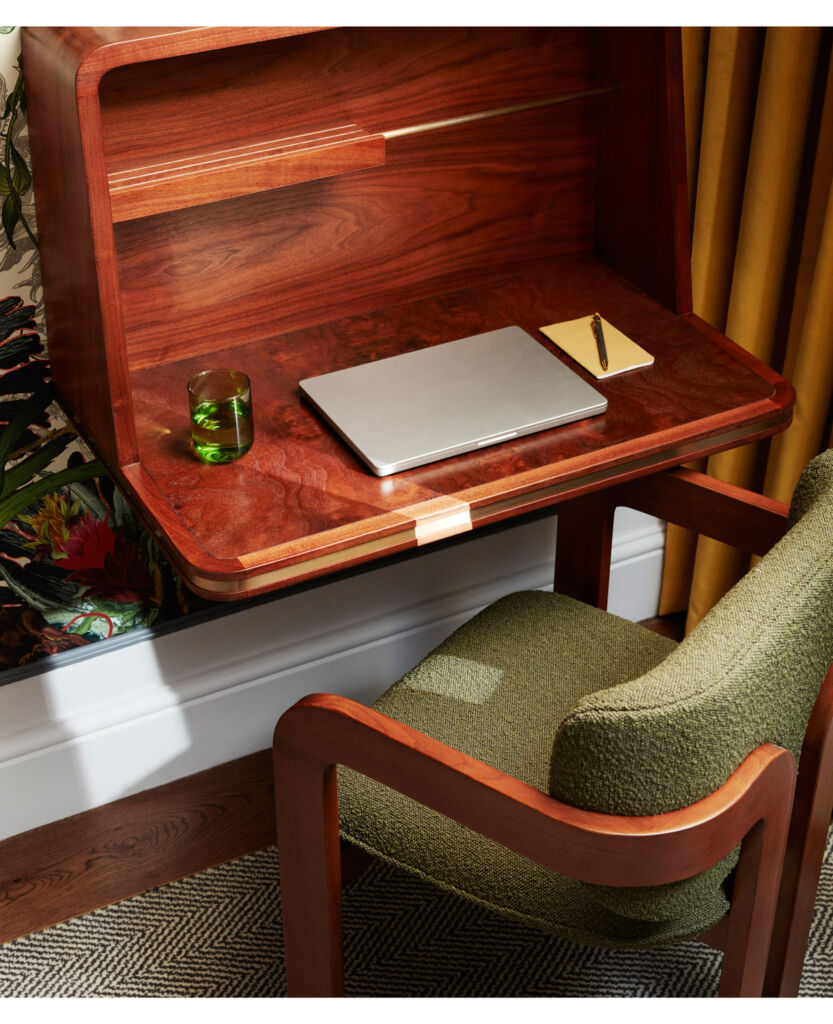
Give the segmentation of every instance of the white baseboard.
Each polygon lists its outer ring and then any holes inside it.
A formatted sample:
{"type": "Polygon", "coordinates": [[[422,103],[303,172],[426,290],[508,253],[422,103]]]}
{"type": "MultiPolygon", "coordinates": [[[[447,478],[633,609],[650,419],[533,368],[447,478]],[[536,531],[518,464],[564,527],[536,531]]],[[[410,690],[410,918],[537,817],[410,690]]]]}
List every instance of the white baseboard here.
{"type": "MultiPolygon", "coordinates": [[[[253,607],[162,636],[150,638],[0,686],[0,839],[269,747],[275,721],[286,708],[306,693],[330,690],[368,703],[477,610],[510,591],[551,587],[555,533],[554,519],[546,519],[387,567],[253,607]]],[[[664,525],[659,521],[624,508],[616,513],[609,609],[635,621],[656,615],[664,542],[664,525]]]]}

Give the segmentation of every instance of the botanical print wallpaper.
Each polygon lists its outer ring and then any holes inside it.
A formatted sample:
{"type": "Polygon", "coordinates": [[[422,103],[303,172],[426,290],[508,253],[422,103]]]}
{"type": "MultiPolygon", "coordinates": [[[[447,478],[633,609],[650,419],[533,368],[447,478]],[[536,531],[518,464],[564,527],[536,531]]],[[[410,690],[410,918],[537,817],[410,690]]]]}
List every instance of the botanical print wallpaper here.
{"type": "Polygon", "coordinates": [[[55,400],[49,378],[48,345],[38,253],[33,181],[31,173],[18,27],[0,27],[0,77],[2,230],[0,234],[0,684],[3,669],[29,664],[43,657],[175,618],[206,604],[185,589],[106,472],[55,400]]]}

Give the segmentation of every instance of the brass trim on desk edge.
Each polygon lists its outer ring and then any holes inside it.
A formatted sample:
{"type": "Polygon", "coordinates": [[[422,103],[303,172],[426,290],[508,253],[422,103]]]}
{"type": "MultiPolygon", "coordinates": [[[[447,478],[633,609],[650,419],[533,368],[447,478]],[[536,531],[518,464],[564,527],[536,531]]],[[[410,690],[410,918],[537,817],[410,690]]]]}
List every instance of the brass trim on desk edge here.
{"type": "Polygon", "coordinates": [[[460,499],[449,496],[430,500],[398,511],[398,515],[408,514],[414,521],[405,529],[260,574],[240,579],[217,580],[194,573],[186,574],[189,581],[208,595],[244,595],[280,584],[287,584],[327,569],[336,569],[372,554],[426,544],[467,531],[517,510],[532,511],[534,507],[549,503],[567,491],[575,491],[577,497],[607,481],[624,482],[645,469],[660,471],[677,466],[700,454],[709,454],[730,446],[739,439],[752,440],[775,433],[782,423],[764,420],[734,428],[709,438],[702,438],[583,476],[537,487],[475,507],[460,499]]]}
{"type": "Polygon", "coordinates": [[[358,558],[403,546],[417,546],[416,525],[408,529],[348,547],[257,575],[240,579],[222,580],[208,578],[196,573],[187,573],[187,579],[207,594],[246,594],[278,584],[291,582],[325,569],[337,568],[358,558]]]}
{"type": "Polygon", "coordinates": [[[335,568],[374,553],[404,547],[419,546],[472,530],[473,526],[470,505],[451,496],[444,496],[398,510],[394,514],[411,522],[405,529],[304,560],[248,578],[227,580],[216,580],[194,573],[188,574],[188,580],[208,593],[221,594],[243,594],[312,574],[324,569],[335,568]]]}

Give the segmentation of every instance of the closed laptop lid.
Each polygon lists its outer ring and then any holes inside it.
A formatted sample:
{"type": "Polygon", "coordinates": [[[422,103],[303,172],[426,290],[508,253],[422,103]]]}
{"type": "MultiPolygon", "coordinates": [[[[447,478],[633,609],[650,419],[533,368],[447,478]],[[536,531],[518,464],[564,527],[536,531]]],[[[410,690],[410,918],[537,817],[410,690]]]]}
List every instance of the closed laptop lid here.
{"type": "Polygon", "coordinates": [[[556,357],[549,349],[519,327],[511,326],[348,368],[300,381],[302,393],[377,475],[383,476],[606,411],[608,400],[556,357]]]}

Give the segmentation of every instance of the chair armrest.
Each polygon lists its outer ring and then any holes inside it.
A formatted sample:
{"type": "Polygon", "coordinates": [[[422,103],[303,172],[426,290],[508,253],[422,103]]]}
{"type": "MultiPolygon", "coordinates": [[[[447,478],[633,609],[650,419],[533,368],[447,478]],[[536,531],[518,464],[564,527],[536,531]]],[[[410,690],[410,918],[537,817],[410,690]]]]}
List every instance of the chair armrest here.
{"type": "Polygon", "coordinates": [[[789,506],[781,502],[685,468],[678,468],[629,482],[611,490],[610,497],[617,506],[624,505],[690,529],[746,552],[758,555],[764,555],[785,533],[789,506]]]}
{"type": "MultiPolygon", "coordinates": [[[[693,876],[721,860],[762,819],[786,831],[795,777],[795,761],[790,753],[767,742],[751,753],[718,791],[684,809],[654,816],[631,817],[603,814],[572,807],[480,761],[357,702],[332,694],[314,694],[297,703],[282,716],[275,730],[274,750],[279,842],[283,823],[304,812],[295,793],[316,791],[310,776],[321,775],[325,791],[335,785],[335,764],[353,768],[547,867],[580,880],[604,885],[629,886],[661,884],[693,876]]],[[[331,811],[334,805],[330,794],[324,801],[331,811]]]]}
{"type": "Polygon", "coordinates": [[[558,542],[556,548],[555,590],[602,609],[607,606],[613,519],[616,507],[629,507],[690,529],[752,554],[764,555],[786,532],[788,509],[786,504],[685,468],[675,468],[595,491],[566,502],[558,507],[558,542]]]}

